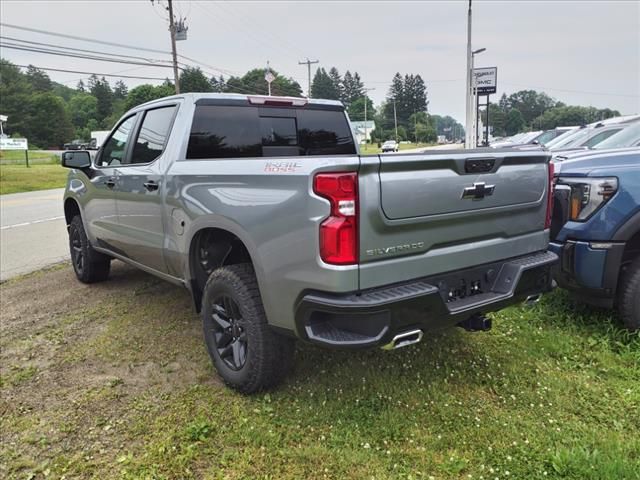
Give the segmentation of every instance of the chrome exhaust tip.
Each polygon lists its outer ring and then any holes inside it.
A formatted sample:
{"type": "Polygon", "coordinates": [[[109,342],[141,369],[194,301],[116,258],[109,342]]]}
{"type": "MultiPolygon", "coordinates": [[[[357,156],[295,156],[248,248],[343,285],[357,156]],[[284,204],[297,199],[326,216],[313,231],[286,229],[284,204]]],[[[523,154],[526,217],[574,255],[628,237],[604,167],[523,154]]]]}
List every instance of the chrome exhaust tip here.
{"type": "Polygon", "coordinates": [[[532,295],[529,295],[525,300],[523,303],[526,305],[532,305],[540,301],[542,294],[536,294],[532,295]]]}
{"type": "Polygon", "coordinates": [[[392,341],[381,348],[387,350],[391,350],[403,347],[410,345],[415,344],[421,341],[423,336],[423,331],[419,329],[408,331],[397,335],[391,340],[392,341]]]}

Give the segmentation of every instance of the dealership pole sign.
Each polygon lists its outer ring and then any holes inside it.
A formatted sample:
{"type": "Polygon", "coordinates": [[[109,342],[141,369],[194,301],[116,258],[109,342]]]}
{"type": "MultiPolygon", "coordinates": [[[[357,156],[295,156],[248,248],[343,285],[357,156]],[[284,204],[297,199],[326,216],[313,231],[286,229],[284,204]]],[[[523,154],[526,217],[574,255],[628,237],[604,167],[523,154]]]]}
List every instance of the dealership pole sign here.
{"type": "MultiPolygon", "coordinates": [[[[485,146],[489,146],[489,98],[491,94],[497,93],[497,67],[482,67],[473,69],[473,76],[475,88],[476,106],[476,118],[479,118],[479,96],[486,96],[486,114],[485,137],[483,144],[485,146]]],[[[476,121],[476,139],[478,136],[478,125],[476,121]]]]}
{"type": "Polygon", "coordinates": [[[497,67],[485,67],[481,68],[474,68],[473,73],[474,73],[475,83],[478,95],[484,95],[495,94],[497,91],[497,67]]]}

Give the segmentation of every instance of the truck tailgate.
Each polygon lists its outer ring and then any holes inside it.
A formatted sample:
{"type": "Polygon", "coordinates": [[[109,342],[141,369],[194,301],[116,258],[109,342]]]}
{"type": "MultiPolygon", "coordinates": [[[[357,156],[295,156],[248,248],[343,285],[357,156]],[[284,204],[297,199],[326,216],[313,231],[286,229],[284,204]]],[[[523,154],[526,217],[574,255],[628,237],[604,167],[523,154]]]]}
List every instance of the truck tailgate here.
{"type": "Polygon", "coordinates": [[[490,151],[438,151],[423,153],[362,157],[360,176],[360,288],[367,288],[470,267],[546,249],[549,234],[544,229],[547,201],[549,155],[545,152],[490,151]]]}

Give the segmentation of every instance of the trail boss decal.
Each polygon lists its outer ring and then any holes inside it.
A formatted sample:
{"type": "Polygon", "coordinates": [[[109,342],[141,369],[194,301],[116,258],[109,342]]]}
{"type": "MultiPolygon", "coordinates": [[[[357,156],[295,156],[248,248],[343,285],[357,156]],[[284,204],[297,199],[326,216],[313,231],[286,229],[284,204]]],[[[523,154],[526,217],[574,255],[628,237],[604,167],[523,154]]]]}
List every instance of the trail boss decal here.
{"type": "Polygon", "coordinates": [[[376,256],[407,252],[413,250],[418,250],[424,248],[424,242],[415,242],[417,243],[406,244],[388,247],[369,249],[365,252],[367,256],[376,256]]]}
{"type": "Polygon", "coordinates": [[[264,172],[269,173],[293,173],[297,171],[302,166],[299,162],[277,161],[270,161],[265,163],[264,172]]]}

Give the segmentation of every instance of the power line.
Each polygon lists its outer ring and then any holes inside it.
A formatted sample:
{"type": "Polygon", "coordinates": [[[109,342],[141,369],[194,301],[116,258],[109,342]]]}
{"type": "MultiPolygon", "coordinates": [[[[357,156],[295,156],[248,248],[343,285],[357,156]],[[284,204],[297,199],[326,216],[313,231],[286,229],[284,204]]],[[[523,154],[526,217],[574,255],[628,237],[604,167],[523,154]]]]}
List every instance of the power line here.
{"type": "Polygon", "coordinates": [[[0,39],[5,39],[11,41],[29,44],[37,45],[41,48],[54,48],[89,53],[125,58],[143,60],[147,62],[170,62],[170,60],[152,59],[144,57],[121,54],[116,54],[108,52],[82,49],[61,45],[50,44],[46,43],[27,40],[0,35],[0,39]]]}
{"type": "Polygon", "coordinates": [[[31,52],[75,58],[98,61],[127,64],[159,67],[164,68],[172,68],[172,65],[156,64],[145,62],[138,62],[127,60],[119,60],[112,58],[82,55],[73,53],[35,47],[21,46],[14,44],[4,42],[0,42],[0,47],[17,50],[27,51],[31,52]]]}
{"type": "Polygon", "coordinates": [[[0,21],[0,26],[37,33],[65,38],[87,42],[112,46],[142,51],[146,51],[155,53],[159,53],[169,55],[170,52],[142,47],[110,42],[84,37],[70,35],[38,29],[9,24],[0,21]]]}
{"type": "Polygon", "coordinates": [[[167,78],[155,77],[132,76],[128,75],[120,75],[104,73],[99,73],[83,71],[72,70],[44,67],[33,65],[26,65],[12,64],[17,67],[24,68],[34,67],[41,70],[50,71],[62,72],[67,73],[73,73],[89,75],[95,75],[99,77],[109,77],[128,78],[132,79],[155,80],[160,80],[164,81],[167,78]]]}

